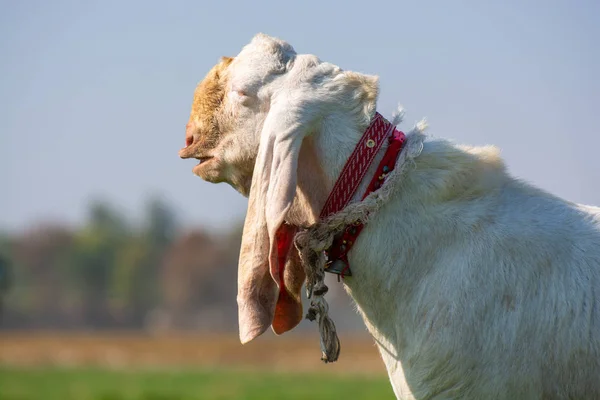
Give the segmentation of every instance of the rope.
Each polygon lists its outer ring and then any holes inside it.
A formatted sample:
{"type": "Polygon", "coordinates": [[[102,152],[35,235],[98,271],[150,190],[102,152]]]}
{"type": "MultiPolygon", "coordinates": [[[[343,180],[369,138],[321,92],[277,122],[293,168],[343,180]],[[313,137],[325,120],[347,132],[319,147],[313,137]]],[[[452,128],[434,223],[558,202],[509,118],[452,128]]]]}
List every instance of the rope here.
{"type": "MultiPolygon", "coordinates": [[[[340,351],[340,343],[333,320],[329,316],[329,307],[325,298],[328,288],[324,283],[326,258],[325,251],[331,247],[335,236],[344,230],[346,226],[358,221],[366,224],[399,188],[401,177],[405,174],[409,166],[415,166],[414,159],[419,156],[422,151],[425,137],[423,133],[427,126],[425,121],[420,121],[407,135],[407,141],[396,162],[396,167],[389,173],[381,187],[367,196],[363,201],[352,203],[338,213],[332,215],[297,233],[294,239],[295,245],[299,253],[301,262],[306,274],[306,284],[307,296],[311,303],[306,316],[310,321],[317,321],[320,335],[321,359],[326,363],[337,361],[340,351]]],[[[402,113],[393,118],[393,125],[397,125],[401,122],[402,113]]]]}

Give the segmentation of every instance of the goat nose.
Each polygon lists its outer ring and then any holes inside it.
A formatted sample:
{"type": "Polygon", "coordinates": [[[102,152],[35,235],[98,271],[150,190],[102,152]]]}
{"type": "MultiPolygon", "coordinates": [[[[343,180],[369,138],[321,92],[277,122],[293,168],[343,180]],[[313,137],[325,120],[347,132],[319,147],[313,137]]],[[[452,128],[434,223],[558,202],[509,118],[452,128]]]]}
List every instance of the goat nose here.
{"type": "Polygon", "coordinates": [[[181,148],[179,152],[179,156],[184,159],[189,158],[193,156],[193,149],[192,145],[194,142],[194,136],[192,135],[186,135],[186,142],[185,147],[181,148]]]}
{"type": "Polygon", "coordinates": [[[186,146],[179,151],[179,156],[182,158],[190,158],[193,156],[193,152],[194,148],[192,146],[195,141],[195,136],[194,134],[195,130],[195,126],[192,122],[188,122],[186,126],[185,145],[186,146]]]}
{"type": "Polygon", "coordinates": [[[194,139],[193,135],[188,135],[190,136],[186,136],[186,143],[185,147],[187,147],[193,144],[194,140],[194,139]]]}

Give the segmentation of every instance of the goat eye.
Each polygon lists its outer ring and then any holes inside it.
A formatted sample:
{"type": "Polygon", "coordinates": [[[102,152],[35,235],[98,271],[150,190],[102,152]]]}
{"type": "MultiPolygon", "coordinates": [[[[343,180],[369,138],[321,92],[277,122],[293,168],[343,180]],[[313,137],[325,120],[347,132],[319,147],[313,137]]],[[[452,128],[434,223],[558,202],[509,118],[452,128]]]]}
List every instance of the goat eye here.
{"type": "Polygon", "coordinates": [[[247,94],[247,93],[241,90],[231,90],[230,94],[236,101],[243,105],[248,105],[251,99],[247,94]]]}

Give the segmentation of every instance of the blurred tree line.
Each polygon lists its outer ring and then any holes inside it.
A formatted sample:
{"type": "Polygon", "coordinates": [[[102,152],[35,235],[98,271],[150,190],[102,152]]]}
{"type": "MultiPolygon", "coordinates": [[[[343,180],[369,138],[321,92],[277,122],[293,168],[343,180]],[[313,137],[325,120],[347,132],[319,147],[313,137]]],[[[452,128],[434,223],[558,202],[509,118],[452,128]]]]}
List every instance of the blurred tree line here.
{"type": "Polygon", "coordinates": [[[58,225],[43,225],[19,234],[0,234],[0,329],[194,329],[229,330],[237,328],[236,288],[237,282],[237,265],[241,236],[241,223],[226,234],[216,235],[200,229],[183,232],[179,227],[175,214],[165,202],[155,198],[147,203],[143,223],[136,226],[107,203],[97,202],[91,205],[87,222],[83,227],[73,229],[58,225]]]}

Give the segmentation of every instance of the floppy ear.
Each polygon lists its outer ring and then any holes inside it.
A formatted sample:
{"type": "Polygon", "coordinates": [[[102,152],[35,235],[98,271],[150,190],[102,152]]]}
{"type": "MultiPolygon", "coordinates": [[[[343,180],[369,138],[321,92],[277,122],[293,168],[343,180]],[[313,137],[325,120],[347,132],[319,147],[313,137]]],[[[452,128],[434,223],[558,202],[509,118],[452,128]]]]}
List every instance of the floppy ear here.
{"type": "Polygon", "coordinates": [[[285,91],[280,91],[272,98],[271,107],[262,129],[258,154],[252,179],[247,213],[244,226],[238,273],[238,299],[240,338],[243,344],[260,335],[271,325],[276,334],[281,334],[295,327],[302,320],[302,308],[300,291],[305,278],[303,269],[300,265],[298,257],[289,257],[295,228],[283,223],[296,194],[298,158],[303,139],[307,135],[318,108],[310,107],[301,100],[301,96],[287,96],[285,91]]]}

